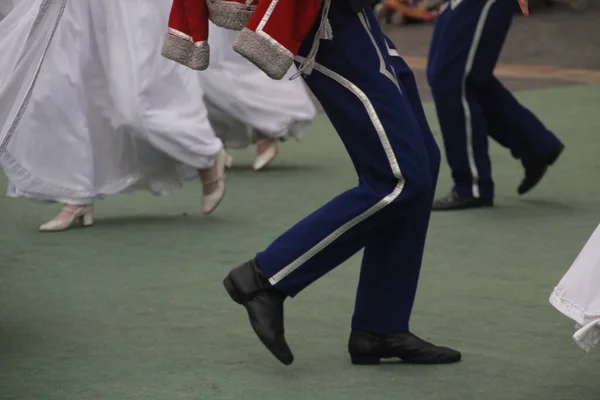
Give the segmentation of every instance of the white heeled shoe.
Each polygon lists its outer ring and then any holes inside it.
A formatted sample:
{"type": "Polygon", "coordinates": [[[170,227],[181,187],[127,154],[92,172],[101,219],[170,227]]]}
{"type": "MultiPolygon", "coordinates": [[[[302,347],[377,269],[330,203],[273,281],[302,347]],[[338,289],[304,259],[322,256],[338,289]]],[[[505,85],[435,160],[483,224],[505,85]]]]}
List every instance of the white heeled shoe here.
{"type": "Polygon", "coordinates": [[[231,169],[233,164],[233,158],[230,154],[225,151],[226,158],[225,161],[225,166],[227,169],[231,169]]]}
{"type": "Polygon", "coordinates": [[[203,211],[205,215],[211,214],[218,206],[224,197],[226,188],[225,181],[226,176],[225,171],[228,165],[231,166],[231,157],[223,150],[221,150],[216,157],[215,163],[212,168],[200,171],[200,174],[203,186],[204,193],[203,198],[203,211]],[[206,187],[210,187],[216,184],[216,188],[206,195],[206,187]]]}
{"type": "Polygon", "coordinates": [[[57,216],[52,220],[38,227],[40,232],[58,232],[67,230],[77,224],[82,227],[88,227],[93,225],[93,206],[89,205],[76,207],[65,205],[57,216]],[[66,215],[66,217],[61,217],[61,214],[66,215]]]}
{"type": "MultiPolygon", "coordinates": [[[[260,171],[268,165],[274,160],[278,153],[278,146],[277,142],[269,139],[268,142],[270,142],[267,148],[258,154],[253,164],[253,171],[260,171]]],[[[267,141],[257,142],[257,146],[266,142],[267,141]]]]}

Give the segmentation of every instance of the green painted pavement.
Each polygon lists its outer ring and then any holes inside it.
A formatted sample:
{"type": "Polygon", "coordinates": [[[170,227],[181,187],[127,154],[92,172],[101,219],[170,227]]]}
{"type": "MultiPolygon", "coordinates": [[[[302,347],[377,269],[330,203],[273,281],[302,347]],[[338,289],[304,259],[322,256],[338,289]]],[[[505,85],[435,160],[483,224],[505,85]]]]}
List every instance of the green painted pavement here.
{"type": "MultiPolygon", "coordinates": [[[[250,172],[252,150],[234,153],[237,167],[229,173],[227,197],[214,217],[201,216],[199,184],[191,183],[169,197],[157,198],[144,193],[114,197],[97,204],[97,224],[93,228],[56,234],[38,234],[36,226],[53,216],[57,207],[39,206],[23,200],[0,198],[0,400],[47,400],[283,399],[532,400],[596,399],[600,386],[598,353],[586,357],[570,341],[573,323],[560,315],[546,302],[550,293],[600,219],[600,136],[600,86],[578,86],[518,94],[565,142],[568,150],[537,189],[524,199],[514,193],[522,172],[519,164],[495,144],[492,149],[499,208],[433,216],[412,329],[425,337],[463,350],[465,361],[456,366],[416,367],[395,364],[378,367],[351,367],[345,350],[360,259],[355,257],[287,304],[287,334],[297,358],[294,365],[284,369],[261,346],[251,332],[242,309],[229,301],[220,283],[229,267],[252,256],[285,228],[339,192],[356,184],[352,167],[328,121],[321,115],[302,144],[286,143],[273,167],[261,173],[250,172]]],[[[450,186],[448,168],[443,165],[439,190],[444,193],[450,186]]],[[[431,121],[435,120],[431,105],[426,105],[431,121]]]]}

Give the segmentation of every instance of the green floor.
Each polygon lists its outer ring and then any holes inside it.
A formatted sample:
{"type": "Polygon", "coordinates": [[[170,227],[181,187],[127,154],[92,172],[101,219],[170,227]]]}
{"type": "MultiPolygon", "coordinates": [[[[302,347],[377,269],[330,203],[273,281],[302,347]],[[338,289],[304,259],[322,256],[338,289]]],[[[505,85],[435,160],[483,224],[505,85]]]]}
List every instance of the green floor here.
{"type": "MultiPolygon", "coordinates": [[[[586,357],[571,343],[572,323],[558,314],[547,302],[550,293],[600,219],[600,118],[600,86],[587,86],[523,93],[519,97],[565,140],[567,151],[538,189],[526,198],[517,198],[515,189],[523,171],[507,152],[492,146],[498,196],[496,209],[433,216],[412,329],[428,338],[463,350],[464,362],[456,366],[414,367],[395,364],[378,367],[351,367],[345,350],[360,258],[355,257],[287,305],[287,329],[297,362],[284,369],[261,347],[251,333],[243,310],[229,301],[220,283],[228,268],[252,256],[286,227],[356,181],[347,156],[328,122],[320,116],[303,144],[287,143],[274,166],[261,174],[248,171],[252,152],[234,153],[239,167],[230,173],[228,195],[214,217],[201,216],[199,186],[192,183],[170,197],[156,198],[144,193],[114,197],[98,204],[96,227],[57,234],[38,234],[36,227],[55,213],[55,207],[38,206],[23,200],[0,199],[0,400],[60,400],[283,399],[532,400],[598,399],[600,388],[600,353],[586,357]]],[[[448,169],[442,166],[440,192],[449,188],[448,169]]]]}

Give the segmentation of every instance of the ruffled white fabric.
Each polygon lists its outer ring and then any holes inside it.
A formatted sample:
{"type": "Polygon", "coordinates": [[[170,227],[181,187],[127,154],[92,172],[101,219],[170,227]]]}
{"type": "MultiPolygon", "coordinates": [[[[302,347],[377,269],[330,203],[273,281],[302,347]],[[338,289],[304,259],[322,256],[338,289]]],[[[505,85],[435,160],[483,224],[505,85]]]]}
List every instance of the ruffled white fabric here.
{"type": "Polygon", "coordinates": [[[600,343],[600,225],[589,239],[568,271],[561,280],[554,290],[550,298],[551,304],[558,310],[576,323],[576,331],[572,338],[578,346],[587,352],[590,351],[600,343]]]}
{"type": "Polygon", "coordinates": [[[18,0],[4,0],[0,1],[0,21],[6,17],[11,11],[15,6],[17,4],[18,0]]]}
{"type": "Polygon", "coordinates": [[[181,185],[184,179],[198,177],[197,169],[210,167],[222,147],[209,122],[197,73],[162,57],[160,51],[169,16],[171,0],[12,0],[15,4],[0,24],[0,52],[11,57],[0,57],[0,164],[11,182],[8,194],[37,200],[86,205],[104,196],[145,188],[155,194],[165,194],[181,185]]]}
{"type": "Polygon", "coordinates": [[[239,32],[224,29],[210,24],[209,41],[211,48],[211,58],[209,68],[199,74],[210,119],[216,133],[223,141],[226,148],[244,148],[252,143],[257,132],[275,139],[300,138],[305,134],[306,128],[314,119],[317,112],[307,89],[302,79],[289,80],[297,71],[296,67],[292,67],[286,76],[280,81],[273,80],[251,63],[233,50],[233,43],[239,32]]]}

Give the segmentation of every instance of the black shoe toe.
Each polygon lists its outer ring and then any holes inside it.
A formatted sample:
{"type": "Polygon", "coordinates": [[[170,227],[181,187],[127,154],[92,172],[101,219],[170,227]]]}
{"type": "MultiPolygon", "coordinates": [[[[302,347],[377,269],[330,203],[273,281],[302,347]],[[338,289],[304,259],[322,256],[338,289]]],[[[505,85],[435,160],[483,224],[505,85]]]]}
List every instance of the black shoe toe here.
{"type": "Polygon", "coordinates": [[[555,151],[546,158],[530,163],[524,164],[525,172],[525,176],[517,188],[517,192],[519,195],[523,195],[527,193],[540,183],[547,172],[549,167],[555,163],[566,147],[562,143],[555,151]]]}

